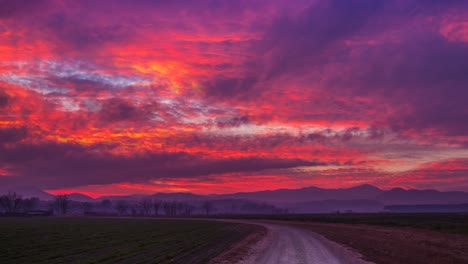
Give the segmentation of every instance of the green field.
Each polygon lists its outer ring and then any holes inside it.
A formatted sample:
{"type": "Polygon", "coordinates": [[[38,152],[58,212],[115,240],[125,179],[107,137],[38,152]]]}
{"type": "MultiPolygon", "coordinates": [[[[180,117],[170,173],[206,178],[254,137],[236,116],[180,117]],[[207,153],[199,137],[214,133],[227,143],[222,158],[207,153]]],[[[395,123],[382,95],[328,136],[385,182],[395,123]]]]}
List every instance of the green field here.
{"type": "Polygon", "coordinates": [[[239,241],[258,227],[252,225],[196,220],[121,219],[117,218],[54,218],[0,218],[0,263],[205,263],[222,252],[235,242],[239,241]]]}
{"type": "Polygon", "coordinates": [[[226,218],[247,219],[281,220],[292,221],[303,221],[309,222],[332,223],[356,224],[379,225],[384,226],[407,227],[420,228],[449,233],[468,235],[468,213],[352,213],[348,214],[299,214],[277,215],[248,215],[226,216],[226,218]]]}

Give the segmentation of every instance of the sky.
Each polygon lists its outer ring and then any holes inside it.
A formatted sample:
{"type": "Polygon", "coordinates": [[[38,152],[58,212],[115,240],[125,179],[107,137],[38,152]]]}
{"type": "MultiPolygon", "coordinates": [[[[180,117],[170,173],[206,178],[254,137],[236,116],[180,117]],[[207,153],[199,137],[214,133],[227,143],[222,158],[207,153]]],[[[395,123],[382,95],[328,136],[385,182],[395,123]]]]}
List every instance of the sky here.
{"type": "Polygon", "coordinates": [[[0,186],[34,186],[55,193],[81,192],[92,196],[163,192],[226,193],[312,186],[327,188],[343,188],[369,183],[385,189],[396,187],[427,189],[468,191],[468,2],[452,0],[294,0],[202,0],[198,1],[118,0],[50,0],[0,0],[0,186]]]}

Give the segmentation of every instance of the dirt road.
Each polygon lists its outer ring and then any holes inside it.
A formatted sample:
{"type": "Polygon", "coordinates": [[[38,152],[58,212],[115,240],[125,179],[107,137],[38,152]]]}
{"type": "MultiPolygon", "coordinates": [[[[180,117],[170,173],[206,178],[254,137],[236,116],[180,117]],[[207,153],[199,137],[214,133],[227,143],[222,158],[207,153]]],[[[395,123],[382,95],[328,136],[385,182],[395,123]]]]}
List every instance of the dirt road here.
{"type": "Polygon", "coordinates": [[[274,264],[278,263],[297,264],[306,264],[310,263],[327,264],[349,263],[352,264],[369,263],[362,260],[358,254],[349,250],[342,246],[326,239],[318,234],[300,228],[277,224],[259,223],[267,228],[268,232],[266,236],[251,248],[251,252],[246,258],[237,263],[246,264],[274,264]]]}

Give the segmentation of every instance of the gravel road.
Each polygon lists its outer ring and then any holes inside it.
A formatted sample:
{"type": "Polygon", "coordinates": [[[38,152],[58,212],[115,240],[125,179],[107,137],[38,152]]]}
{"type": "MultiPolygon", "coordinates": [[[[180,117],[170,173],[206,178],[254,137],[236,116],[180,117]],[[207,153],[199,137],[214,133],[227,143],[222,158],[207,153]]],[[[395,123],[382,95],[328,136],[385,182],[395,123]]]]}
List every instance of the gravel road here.
{"type": "Polygon", "coordinates": [[[300,228],[284,225],[259,223],[268,229],[268,234],[260,241],[252,247],[249,256],[237,263],[242,264],[278,264],[282,263],[289,264],[307,264],[311,263],[326,264],[342,264],[340,263],[352,264],[371,263],[362,260],[358,254],[349,250],[342,246],[326,239],[318,234],[300,228]]]}

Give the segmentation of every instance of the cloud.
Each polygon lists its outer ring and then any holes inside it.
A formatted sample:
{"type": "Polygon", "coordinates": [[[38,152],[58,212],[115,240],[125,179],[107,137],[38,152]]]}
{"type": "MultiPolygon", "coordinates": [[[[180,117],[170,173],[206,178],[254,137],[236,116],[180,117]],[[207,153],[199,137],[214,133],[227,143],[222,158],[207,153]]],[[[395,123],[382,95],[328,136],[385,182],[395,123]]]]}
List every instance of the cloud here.
{"type": "MultiPolygon", "coordinates": [[[[389,176],[385,170],[410,170],[422,163],[465,156],[468,113],[465,100],[468,96],[468,44],[463,36],[468,6],[467,1],[379,0],[274,1],[260,0],[248,1],[210,0],[193,3],[189,1],[98,1],[84,0],[71,3],[59,1],[1,1],[0,21],[0,157],[3,163],[1,169],[11,175],[1,181],[32,181],[47,188],[123,182],[138,183],[160,178],[195,179],[206,176],[227,178],[236,174],[260,176],[269,173],[307,184],[317,177],[330,185],[368,182],[389,176]],[[346,167],[333,172],[322,169],[321,165],[346,167]]],[[[433,177],[443,180],[442,172],[433,177]]]]}
{"type": "Polygon", "coordinates": [[[33,1],[27,0],[20,0],[14,1],[4,0],[0,0],[0,6],[2,6],[0,13],[0,18],[13,18],[19,16],[24,16],[38,11],[48,5],[52,1],[42,0],[33,1]]]}
{"type": "Polygon", "coordinates": [[[230,127],[238,127],[249,123],[249,117],[247,116],[237,116],[235,117],[230,117],[218,118],[215,120],[216,124],[219,128],[230,127]]]}
{"type": "MultiPolygon", "coordinates": [[[[466,71],[468,67],[468,45],[464,42],[453,42],[443,37],[435,28],[441,23],[443,15],[450,14],[466,4],[458,1],[449,2],[431,1],[426,2],[416,1],[399,2],[394,1],[319,1],[297,16],[285,16],[273,23],[258,48],[263,59],[263,77],[255,86],[264,89],[267,79],[272,79],[267,83],[284,82],[284,86],[301,86],[313,93],[328,91],[333,94],[326,102],[313,102],[330,106],[339,94],[349,98],[366,97],[375,103],[365,106],[377,110],[377,104],[381,103],[393,109],[392,113],[381,113],[389,126],[396,130],[426,130],[437,129],[441,134],[459,136],[468,133],[468,128],[462,120],[468,119],[466,104],[462,98],[466,98],[468,85],[466,71]],[[433,17],[432,21],[425,22],[424,18],[433,17]],[[316,84],[307,86],[304,82],[316,84]]],[[[359,105],[353,104],[343,118],[355,118],[352,113],[359,105]]],[[[251,93],[250,89],[244,88],[236,92],[251,93]]],[[[342,109],[346,106],[336,105],[333,110],[342,109]]],[[[337,118],[329,114],[324,117],[330,119],[337,118]]]]}
{"type": "Polygon", "coordinates": [[[50,14],[47,18],[46,22],[46,27],[49,32],[60,40],[64,44],[66,44],[66,49],[77,49],[81,51],[95,49],[106,44],[126,43],[133,36],[133,32],[126,28],[122,25],[118,24],[107,25],[98,23],[89,23],[81,18],[74,16],[69,16],[65,13],[59,13],[50,14]]]}
{"type": "Polygon", "coordinates": [[[50,144],[18,144],[13,147],[2,147],[1,159],[11,165],[10,171],[17,181],[25,181],[49,188],[58,188],[78,186],[93,184],[107,184],[121,182],[144,182],[152,179],[182,177],[194,177],[235,172],[245,172],[260,171],[269,169],[290,168],[301,166],[311,166],[326,165],[326,163],[296,159],[239,158],[235,159],[207,159],[182,152],[176,153],[149,153],[137,154],[129,156],[113,155],[103,150],[113,148],[109,146],[96,145],[86,147],[76,144],[50,144]]]}
{"type": "Polygon", "coordinates": [[[326,49],[333,49],[338,42],[357,33],[364,27],[368,25],[370,19],[378,13],[384,5],[384,1],[357,1],[359,0],[344,1],[330,0],[332,1],[318,1],[313,4],[298,16],[288,17],[283,17],[275,21],[264,37],[259,48],[263,53],[268,54],[268,66],[268,70],[267,74],[268,78],[272,78],[293,72],[295,74],[305,74],[305,71],[312,66],[325,63],[335,58],[335,54],[331,53],[325,52],[326,49]]]}
{"type": "Polygon", "coordinates": [[[102,107],[99,113],[100,119],[105,122],[128,121],[136,122],[144,120],[144,121],[148,121],[152,114],[151,112],[133,105],[129,102],[122,99],[112,98],[102,102],[102,107]]]}
{"type": "Polygon", "coordinates": [[[395,187],[402,186],[409,188],[449,190],[465,190],[468,186],[466,182],[466,177],[468,174],[468,159],[464,158],[457,158],[453,159],[448,159],[435,162],[426,163],[413,170],[403,172],[388,178],[384,182],[389,186],[395,187]]]}
{"type": "Polygon", "coordinates": [[[19,141],[20,141],[28,136],[28,131],[26,127],[7,127],[1,128],[0,126],[0,144],[11,143],[15,143],[19,141]]]}
{"type": "Polygon", "coordinates": [[[9,104],[10,98],[1,88],[0,91],[0,108],[4,108],[5,107],[9,104]]]}
{"type": "Polygon", "coordinates": [[[461,121],[468,118],[468,110],[463,99],[468,96],[468,92],[465,88],[468,84],[468,78],[464,73],[468,66],[468,45],[464,43],[454,43],[432,33],[425,33],[421,34],[413,33],[411,36],[407,35],[400,43],[373,47],[369,53],[363,54],[350,69],[349,74],[345,75],[330,77],[330,87],[343,91],[342,87],[347,87],[349,94],[368,95],[382,98],[395,109],[395,114],[389,116],[389,123],[396,129],[437,129],[448,135],[462,135],[468,133],[468,127],[461,121]]]}
{"type": "Polygon", "coordinates": [[[257,78],[252,76],[253,77],[229,78],[218,78],[211,80],[205,84],[206,89],[206,93],[208,97],[223,98],[228,98],[239,97],[244,98],[249,96],[253,96],[253,89],[258,80],[257,78]]]}

